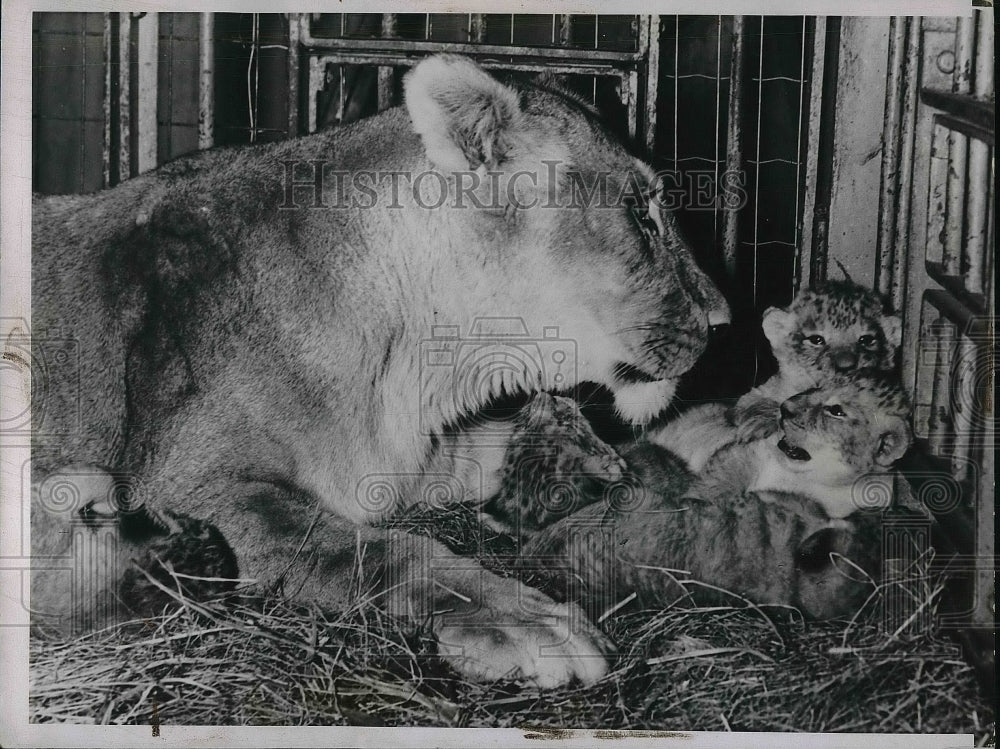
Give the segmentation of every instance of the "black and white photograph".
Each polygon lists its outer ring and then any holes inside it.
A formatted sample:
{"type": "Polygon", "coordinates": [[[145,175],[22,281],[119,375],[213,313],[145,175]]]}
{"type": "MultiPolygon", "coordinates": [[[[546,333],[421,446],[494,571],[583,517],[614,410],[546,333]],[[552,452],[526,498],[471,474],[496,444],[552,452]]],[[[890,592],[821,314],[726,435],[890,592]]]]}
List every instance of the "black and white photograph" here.
{"type": "Polygon", "coordinates": [[[616,739],[644,746],[995,746],[995,61],[993,5],[953,2],[823,9],[730,5],[432,4],[380,5],[343,0],[323,12],[189,6],[5,3],[3,13],[0,345],[2,745],[7,746],[465,746],[600,745],[616,739]]]}

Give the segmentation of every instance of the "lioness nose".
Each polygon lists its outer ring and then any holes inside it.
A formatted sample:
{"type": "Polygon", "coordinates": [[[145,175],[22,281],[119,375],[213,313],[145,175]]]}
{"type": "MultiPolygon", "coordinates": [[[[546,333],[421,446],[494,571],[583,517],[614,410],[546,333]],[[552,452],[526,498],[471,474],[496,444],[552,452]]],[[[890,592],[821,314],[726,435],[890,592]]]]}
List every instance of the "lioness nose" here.
{"type": "Polygon", "coordinates": [[[857,358],[853,351],[846,350],[841,350],[833,353],[832,359],[834,367],[837,371],[846,371],[854,369],[857,364],[857,358]]]}
{"type": "Polygon", "coordinates": [[[780,406],[780,411],[782,419],[790,419],[794,418],[797,412],[792,405],[790,401],[786,400],[780,406]]]}

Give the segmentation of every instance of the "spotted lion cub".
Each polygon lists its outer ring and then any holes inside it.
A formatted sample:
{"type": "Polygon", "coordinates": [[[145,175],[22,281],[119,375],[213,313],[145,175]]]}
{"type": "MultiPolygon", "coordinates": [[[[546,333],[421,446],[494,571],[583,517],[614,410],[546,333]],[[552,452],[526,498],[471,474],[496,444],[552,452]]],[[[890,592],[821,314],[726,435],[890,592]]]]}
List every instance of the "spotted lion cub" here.
{"type": "Polygon", "coordinates": [[[692,474],[671,452],[644,440],[623,450],[633,491],[627,502],[597,501],[533,534],[523,550],[524,563],[568,571],[568,587],[596,613],[635,593],[645,606],[672,602],[693,592],[696,602],[713,603],[716,591],[726,590],[756,602],[791,605],[818,619],[852,615],[872,592],[870,582],[850,571],[861,569],[874,580],[880,572],[881,515],[855,510],[888,506],[892,498],[888,472],[911,444],[910,405],[904,391],[890,375],[872,369],[831,376],[824,385],[793,396],[780,405],[780,435],[750,443],[731,443],[709,458],[699,474],[692,474]],[[851,560],[842,566],[837,557],[851,560]]]}
{"type": "Polygon", "coordinates": [[[778,373],[740,398],[734,407],[713,403],[695,407],[669,423],[651,431],[647,436],[650,441],[667,449],[685,460],[693,471],[698,472],[710,456],[730,442],[746,443],[771,436],[779,431],[780,404],[793,395],[822,385],[831,375],[865,369],[889,372],[893,370],[901,341],[901,322],[898,317],[885,313],[882,300],[876,293],[849,280],[835,281],[799,293],[787,308],[770,308],[763,314],[762,327],[778,364],[778,373]]]}
{"type": "Polygon", "coordinates": [[[905,393],[894,376],[874,370],[860,370],[846,375],[832,375],[825,384],[788,398],[780,406],[779,427],[783,436],[727,445],[707,459],[690,492],[699,497],[716,497],[748,491],[764,495],[769,492],[790,493],[813,500],[833,519],[846,517],[861,508],[886,507],[891,501],[892,494],[885,476],[911,445],[912,434],[909,422],[911,406],[905,393]]]}

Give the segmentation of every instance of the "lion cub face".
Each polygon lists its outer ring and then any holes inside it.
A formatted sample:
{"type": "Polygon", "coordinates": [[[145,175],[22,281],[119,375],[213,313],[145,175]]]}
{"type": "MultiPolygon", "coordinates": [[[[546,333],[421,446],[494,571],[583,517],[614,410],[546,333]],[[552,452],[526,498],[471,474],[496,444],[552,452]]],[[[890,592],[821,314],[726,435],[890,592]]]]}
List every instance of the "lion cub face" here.
{"type": "Polygon", "coordinates": [[[829,281],[816,289],[802,291],[786,309],[771,308],[764,313],[763,328],[783,375],[810,374],[814,380],[831,373],[842,373],[862,369],[892,370],[901,342],[901,322],[898,317],[884,313],[882,301],[875,292],[849,281],[829,281]]]}
{"type": "Polygon", "coordinates": [[[781,404],[781,424],[784,435],[777,445],[785,457],[785,467],[792,472],[808,475],[810,482],[818,486],[836,486],[850,483],[866,474],[886,472],[905,452],[913,439],[909,424],[910,404],[900,385],[887,375],[872,371],[860,371],[849,376],[834,376],[825,385],[793,396],[781,404]]]}

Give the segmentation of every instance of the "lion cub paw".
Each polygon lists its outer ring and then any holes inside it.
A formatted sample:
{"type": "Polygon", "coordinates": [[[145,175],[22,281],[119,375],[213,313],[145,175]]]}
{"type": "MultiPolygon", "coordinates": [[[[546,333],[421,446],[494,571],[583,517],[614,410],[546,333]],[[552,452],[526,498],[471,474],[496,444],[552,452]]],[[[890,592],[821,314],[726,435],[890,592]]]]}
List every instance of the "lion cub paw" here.
{"type": "Polygon", "coordinates": [[[730,417],[735,426],[736,441],[743,444],[769,438],[781,430],[779,404],[773,401],[763,401],[744,408],[737,407],[731,412],[730,417]]]}
{"type": "Polygon", "coordinates": [[[440,654],[458,671],[474,681],[490,681],[502,678],[520,678],[533,681],[541,688],[553,688],[577,680],[587,686],[606,676],[609,666],[608,657],[615,652],[613,644],[600,630],[589,622],[582,608],[573,603],[561,604],[513,579],[502,579],[505,590],[490,591],[481,607],[473,611],[455,611],[442,616],[437,630],[440,654]]]}

